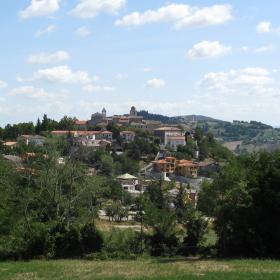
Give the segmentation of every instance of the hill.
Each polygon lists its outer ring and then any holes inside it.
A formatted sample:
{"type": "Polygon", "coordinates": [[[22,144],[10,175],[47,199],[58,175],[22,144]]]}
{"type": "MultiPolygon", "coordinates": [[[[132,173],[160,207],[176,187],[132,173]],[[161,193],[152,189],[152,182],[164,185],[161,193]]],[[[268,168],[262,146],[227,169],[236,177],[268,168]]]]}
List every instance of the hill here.
{"type": "Polygon", "coordinates": [[[204,133],[211,133],[233,151],[241,153],[257,151],[263,149],[272,151],[280,148],[280,129],[260,122],[254,121],[246,122],[248,121],[240,121],[236,120],[232,122],[225,121],[202,115],[190,115],[170,117],[158,114],[152,114],[147,111],[141,111],[138,113],[146,119],[160,121],[167,124],[177,124],[182,126],[187,130],[194,130],[198,126],[203,129],[204,133]]]}

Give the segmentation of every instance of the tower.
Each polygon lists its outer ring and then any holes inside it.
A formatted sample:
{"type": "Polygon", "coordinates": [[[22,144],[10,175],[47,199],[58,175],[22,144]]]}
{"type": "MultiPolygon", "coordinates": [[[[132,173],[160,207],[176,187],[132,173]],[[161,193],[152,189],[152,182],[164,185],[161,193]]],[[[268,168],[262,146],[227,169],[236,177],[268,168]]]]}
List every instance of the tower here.
{"type": "Polygon", "coordinates": [[[102,115],[105,119],[106,117],[106,109],[104,107],[102,110],[102,115]]]}
{"type": "Polygon", "coordinates": [[[133,106],[132,105],[130,112],[130,116],[137,116],[137,111],[135,107],[133,106]]]}

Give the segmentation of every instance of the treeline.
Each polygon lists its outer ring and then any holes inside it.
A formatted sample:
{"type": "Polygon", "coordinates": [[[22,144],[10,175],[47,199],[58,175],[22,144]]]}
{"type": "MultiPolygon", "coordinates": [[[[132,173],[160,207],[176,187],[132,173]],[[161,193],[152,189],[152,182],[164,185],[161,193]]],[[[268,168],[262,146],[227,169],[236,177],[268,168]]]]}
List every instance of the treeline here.
{"type": "Polygon", "coordinates": [[[0,128],[0,139],[7,140],[16,140],[18,136],[26,134],[31,135],[40,134],[54,130],[73,130],[75,126],[74,126],[76,118],[73,118],[65,116],[59,121],[58,121],[48,118],[46,114],[45,114],[42,119],[43,120],[38,119],[35,125],[33,122],[32,122],[13,124],[15,125],[7,124],[4,128],[0,128]]]}

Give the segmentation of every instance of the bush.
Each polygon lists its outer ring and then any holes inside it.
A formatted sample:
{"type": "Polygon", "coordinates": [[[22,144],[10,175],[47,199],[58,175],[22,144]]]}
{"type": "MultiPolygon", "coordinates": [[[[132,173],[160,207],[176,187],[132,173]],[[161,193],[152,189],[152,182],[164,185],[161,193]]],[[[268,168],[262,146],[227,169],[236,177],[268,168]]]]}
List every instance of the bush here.
{"type": "Polygon", "coordinates": [[[103,255],[107,255],[107,257],[114,258],[129,258],[133,257],[140,252],[140,238],[139,233],[136,232],[132,230],[124,230],[114,229],[109,235],[106,239],[106,242],[103,251],[103,255]]]}
{"type": "Polygon", "coordinates": [[[84,225],[82,229],[81,230],[81,236],[82,240],[83,252],[85,254],[93,253],[94,252],[98,252],[102,249],[104,242],[102,234],[98,231],[93,223],[89,223],[85,225],[84,225]]]}
{"type": "Polygon", "coordinates": [[[55,229],[55,257],[60,258],[67,258],[80,257],[83,255],[82,248],[82,240],[80,230],[77,226],[72,225],[68,227],[67,228],[64,224],[55,229]]]}

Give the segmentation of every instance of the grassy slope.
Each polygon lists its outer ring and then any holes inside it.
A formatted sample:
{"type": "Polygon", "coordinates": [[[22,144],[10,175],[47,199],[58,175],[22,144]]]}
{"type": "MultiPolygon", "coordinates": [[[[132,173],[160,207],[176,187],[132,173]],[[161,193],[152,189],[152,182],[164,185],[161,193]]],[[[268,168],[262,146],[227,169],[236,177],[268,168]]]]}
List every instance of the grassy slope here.
{"type": "Polygon", "coordinates": [[[37,280],[41,279],[48,280],[59,279],[63,280],[82,279],[156,279],[228,279],[243,280],[274,279],[280,279],[280,261],[237,260],[224,261],[208,260],[206,261],[198,260],[193,261],[181,258],[177,259],[142,259],[134,261],[89,261],[73,260],[45,261],[17,262],[0,263],[0,279],[11,280],[37,280]]]}

